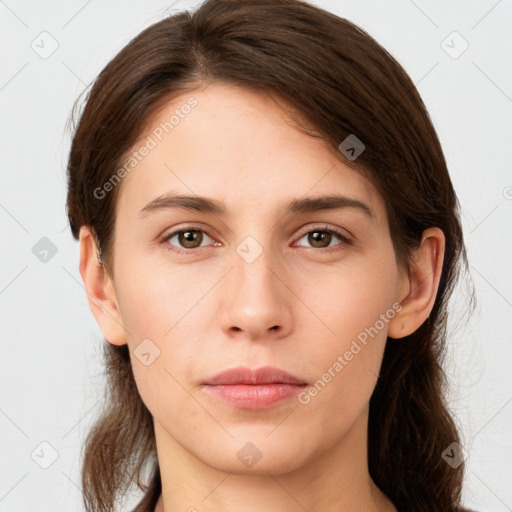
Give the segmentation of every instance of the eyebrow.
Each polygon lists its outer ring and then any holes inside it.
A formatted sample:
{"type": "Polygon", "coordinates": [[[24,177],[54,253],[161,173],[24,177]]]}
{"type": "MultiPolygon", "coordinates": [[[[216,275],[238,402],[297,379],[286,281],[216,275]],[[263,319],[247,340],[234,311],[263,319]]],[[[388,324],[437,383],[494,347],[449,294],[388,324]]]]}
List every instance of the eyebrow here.
{"type": "MultiPolygon", "coordinates": [[[[192,196],[168,193],[156,198],[150,202],[139,211],[139,218],[145,217],[151,212],[170,209],[182,209],[219,215],[227,215],[227,208],[223,202],[215,199],[199,196],[192,196]]],[[[356,209],[362,212],[373,221],[375,221],[375,215],[371,208],[362,201],[340,194],[327,195],[297,199],[292,200],[285,208],[285,214],[297,213],[302,214],[323,211],[350,208],[356,209]]]]}

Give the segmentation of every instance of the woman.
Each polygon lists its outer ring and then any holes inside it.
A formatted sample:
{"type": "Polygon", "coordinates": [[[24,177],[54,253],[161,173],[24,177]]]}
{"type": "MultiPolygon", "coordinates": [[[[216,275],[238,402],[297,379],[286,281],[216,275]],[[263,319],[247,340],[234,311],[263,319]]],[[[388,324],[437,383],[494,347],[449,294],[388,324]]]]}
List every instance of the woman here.
{"type": "Polygon", "coordinates": [[[222,510],[331,511],[338,510],[442,512],[459,510],[464,464],[457,427],[445,403],[442,361],[446,339],[447,305],[461,265],[467,265],[457,201],[437,135],[416,88],[401,66],[369,35],[348,21],[299,0],[209,0],[193,13],[181,12],[152,25],[133,40],[100,72],[76,127],[69,158],[67,209],[73,236],[80,241],[80,269],[92,311],[105,339],[105,360],[108,383],[104,409],[84,445],[82,479],[86,510],[111,511],[134,482],[146,492],[135,511],[222,510]]]}

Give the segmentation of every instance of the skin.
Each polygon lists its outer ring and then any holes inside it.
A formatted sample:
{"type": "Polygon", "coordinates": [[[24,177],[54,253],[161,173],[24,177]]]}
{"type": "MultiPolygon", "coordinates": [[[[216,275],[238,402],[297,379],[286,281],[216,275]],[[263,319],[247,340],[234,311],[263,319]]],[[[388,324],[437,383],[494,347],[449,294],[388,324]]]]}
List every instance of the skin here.
{"type": "Polygon", "coordinates": [[[157,511],[262,511],[397,511],[369,477],[367,462],[367,432],[369,401],[377,380],[387,337],[400,338],[413,332],[429,317],[440,280],[445,240],[440,228],[426,229],[408,275],[396,262],[383,199],[370,182],[335,158],[323,140],[300,133],[270,98],[232,85],[214,83],[202,89],[176,97],[158,113],[151,127],[165,121],[193,94],[199,104],[124,178],[117,205],[112,278],[98,262],[94,240],[87,225],[80,230],[80,270],[95,319],[108,343],[129,346],[135,378],[142,399],[153,416],[163,490],[157,511]],[[253,411],[227,405],[204,391],[201,382],[225,369],[241,365],[253,368],[268,365],[279,367],[313,384],[350,348],[352,341],[396,303],[403,307],[306,405],[293,399],[269,409],[253,411]],[[157,210],[140,219],[139,212],[146,204],[167,191],[210,197],[226,203],[227,215],[173,209],[157,210]],[[293,199],[327,194],[335,192],[360,200],[373,209],[373,220],[358,208],[349,208],[283,215],[284,206],[293,199]],[[143,339],[150,339],[161,353],[149,366],[142,364],[133,352],[143,339]],[[247,236],[253,236],[263,252],[250,264],[235,250],[247,236]],[[204,230],[195,245],[181,245],[178,235],[159,242],[159,236],[193,228],[204,230]],[[247,468],[236,455],[250,441],[262,454],[260,461],[247,468]],[[351,235],[351,245],[322,231],[325,225],[351,235]],[[316,243],[311,234],[317,229],[325,235],[316,243]],[[172,247],[191,252],[183,255],[172,251],[172,247]]]}

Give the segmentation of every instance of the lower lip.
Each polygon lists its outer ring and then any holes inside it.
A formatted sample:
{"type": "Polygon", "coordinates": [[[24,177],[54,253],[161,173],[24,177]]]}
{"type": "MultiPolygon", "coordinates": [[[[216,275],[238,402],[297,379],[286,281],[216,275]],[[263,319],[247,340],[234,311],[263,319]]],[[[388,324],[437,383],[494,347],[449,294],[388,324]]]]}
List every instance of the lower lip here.
{"type": "Polygon", "coordinates": [[[299,385],[280,383],[274,383],[275,384],[255,385],[238,384],[236,385],[205,385],[204,389],[224,402],[237,407],[247,409],[266,409],[277,405],[296,396],[306,385],[299,385]]]}

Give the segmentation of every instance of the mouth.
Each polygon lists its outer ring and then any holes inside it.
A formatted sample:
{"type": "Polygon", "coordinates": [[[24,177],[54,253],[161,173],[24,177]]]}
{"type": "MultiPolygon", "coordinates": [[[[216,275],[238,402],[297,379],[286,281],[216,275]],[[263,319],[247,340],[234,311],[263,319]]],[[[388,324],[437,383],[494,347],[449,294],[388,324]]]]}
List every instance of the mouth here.
{"type": "Polygon", "coordinates": [[[278,405],[293,398],[308,384],[303,380],[283,370],[272,367],[265,367],[253,370],[243,367],[238,367],[221,373],[203,382],[203,389],[212,396],[230,405],[244,409],[267,409],[278,405]]]}

